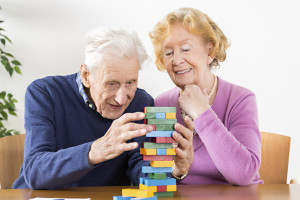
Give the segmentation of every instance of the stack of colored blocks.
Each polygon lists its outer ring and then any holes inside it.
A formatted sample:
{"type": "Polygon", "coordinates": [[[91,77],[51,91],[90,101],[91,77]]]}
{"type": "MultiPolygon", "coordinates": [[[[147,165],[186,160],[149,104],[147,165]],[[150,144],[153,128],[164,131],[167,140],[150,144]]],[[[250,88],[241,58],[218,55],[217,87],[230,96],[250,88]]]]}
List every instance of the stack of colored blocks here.
{"type": "Polygon", "coordinates": [[[144,142],[140,151],[144,160],[150,161],[150,166],[142,166],[142,173],[147,173],[148,177],[144,178],[140,178],[140,182],[139,189],[122,189],[122,196],[114,196],[114,200],[130,200],[137,199],[135,197],[141,198],[145,200],[156,200],[158,195],[162,197],[173,196],[173,192],[177,190],[176,183],[176,179],[167,177],[167,173],[171,173],[174,164],[173,157],[176,153],[173,147],[173,143],[177,142],[172,138],[172,134],[174,131],[174,126],[177,121],[176,116],[176,107],[145,107],[145,124],[152,125],[153,131],[146,134],[146,138],[147,137],[151,138],[151,142],[144,142]]]}

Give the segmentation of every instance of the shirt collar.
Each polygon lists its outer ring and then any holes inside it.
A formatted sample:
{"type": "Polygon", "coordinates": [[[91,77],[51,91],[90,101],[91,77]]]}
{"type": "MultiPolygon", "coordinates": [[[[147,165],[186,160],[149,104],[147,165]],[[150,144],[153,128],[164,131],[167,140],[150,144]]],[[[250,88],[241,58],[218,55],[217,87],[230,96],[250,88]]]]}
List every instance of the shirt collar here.
{"type": "Polygon", "coordinates": [[[84,85],[83,87],[81,76],[80,71],[77,73],[76,80],[79,92],[81,95],[85,103],[91,108],[95,110],[96,110],[94,103],[90,100],[86,92],[85,93],[84,85]]]}

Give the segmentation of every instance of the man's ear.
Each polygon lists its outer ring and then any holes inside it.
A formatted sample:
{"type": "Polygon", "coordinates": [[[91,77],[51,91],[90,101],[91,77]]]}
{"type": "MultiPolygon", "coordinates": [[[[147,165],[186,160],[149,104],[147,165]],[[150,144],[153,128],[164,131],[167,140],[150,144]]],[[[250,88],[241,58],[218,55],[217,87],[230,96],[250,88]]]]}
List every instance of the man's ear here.
{"type": "Polygon", "coordinates": [[[80,67],[81,73],[81,79],[83,84],[86,88],[90,88],[90,73],[86,65],[84,64],[83,63],[80,67]]]}

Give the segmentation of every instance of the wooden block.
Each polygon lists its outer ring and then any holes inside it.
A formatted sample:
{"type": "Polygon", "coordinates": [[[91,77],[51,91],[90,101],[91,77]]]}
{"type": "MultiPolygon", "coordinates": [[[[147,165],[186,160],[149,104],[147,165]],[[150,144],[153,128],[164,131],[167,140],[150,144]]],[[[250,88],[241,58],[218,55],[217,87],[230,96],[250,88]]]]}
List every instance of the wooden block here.
{"type": "Polygon", "coordinates": [[[148,149],[140,148],[140,154],[145,155],[156,155],[156,149],[148,149]]]}
{"type": "Polygon", "coordinates": [[[145,119],[155,119],[156,117],[156,113],[152,112],[148,112],[146,113],[145,114],[145,119]]]}
{"type": "Polygon", "coordinates": [[[151,142],[158,143],[177,143],[176,140],[175,140],[171,137],[153,137],[152,139],[151,137],[151,142]]]}
{"type": "Polygon", "coordinates": [[[150,166],[155,167],[173,167],[174,166],[174,162],[172,161],[150,161],[150,166]]]}
{"type": "Polygon", "coordinates": [[[144,119],[144,124],[147,124],[147,119],[144,119]]]}
{"type": "Polygon", "coordinates": [[[177,186],[175,185],[167,185],[167,191],[177,191],[177,186]]]}
{"type": "Polygon", "coordinates": [[[165,119],[176,119],[176,113],[166,113],[165,115],[165,119]]]}
{"type": "Polygon", "coordinates": [[[141,190],[145,190],[155,192],[157,192],[157,186],[147,186],[143,184],[139,184],[139,189],[141,190]]]}
{"type": "Polygon", "coordinates": [[[149,161],[153,160],[162,161],[171,161],[173,160],[173,156],[171,155],[142,155],[143,160],[147,160],[149,161]]]}
{"type": "Polygon", "coordinates": [[[146,107],[146,112],[157,112],[172,113],[176,113],[176,107],[146,107]]]}
{"type": "Polygon", "coordinates": [[[131,200],[132,198],[133,197],[127,196],[113,196],[113,200],[131,200]]]}
{"type": "Polygon", "coordinates": [[[164,124],[158,124],[156,125],[157,129],[155,130],[160,131],[165,131],[166,129],[166,125],[164,124]]]}
{"type": "Polygon", "coordinates": [[[155,115],[155,119],[166,119],[166,113],[158,112],[156,112],[155,115]]]}
{"type": "Polygon", "coordinates": [[[164,186],[157,186],[157,192],[166,192],[167,190],[167,186],[166,185],[164,186]]]}
{"type": "Polygon", "coordinates": [[[175,130],[174,125],[175,124],[166,124],[165,127],[165,131],[174,131],[175,130]]]}
{"type": "Polygon", "coordinates": [[[172,149],[173,147],[172,143],[159,143],[147,142],[143,142],[143,148],[148,149],[172,149]]]}
{"type": "Polygon", "coordinates": [[[147,122],[147,124],[157,124],[155,125],[160,124],[173,124],[173,125],[177,123],[177,119],[148,119],[147,122]]]}
{"type": "Polygon", "coordinates": [[[174,192],[155,192],[154,195],[156,195],[158,197],[170,197],[174,196],[174,192]]]}
{"type": "Polygon", "coordinates": [[[166,151],[166,155],[176,155],[176,150],[174,149],[167,149],[166,151]]]}
{"type": "Polygon", "coordinates": [[[156,167],[146,166],[142,166],[142,173],[171,173],[172,171],[172,167],[156,167]]]}
{"type": "Polygon", "coordinates": [[[146,137],[172,137],[172,135],[174,131],[152,131],[148,133],[146,133],[146,137]]]}
{"type": "Polygon", "coordinates": [[[154,197],[142,198],[131,198],[131,200],[157,200],[157,196],[152,196],[154,197]]]}
{"type": "Polygon", "coordinates": [[[152,126],[154,132],[155,130],[156,132],[156,125],[149,125],[152,126]]]}
{"type": "Polygon", "coordinates": [[[141,176],[140,180],[140,184],[143,184],[147,186],[155,186],[172,185],[176,185],[176,179],[168,177],[166,177],[166,179],[159,180],[153,179],[151,179],[147,177],[143,177],[143,179],[141,176]]]}
{"type": "Polygon", "coordinates": [[[149,173],[149,178],[156,179],[166,179],[166,173],[149,173]]]}
{"type": "Polygon", "coordinates": [[[140,197],[146,198],[147,197],[153,197],[154,195],[155,194],[151,191],[142,190],[130,188],[126,188],[128,189],[122,189],[122,196],[140,197]]]}
{"type": "MultiPolygon", "coordinates": [[[[166,155],[166,149],[156,149],[156,155],[166,155]]],[[[156,144],[156,143],[155,142],[155,144],[156,144]]]]}

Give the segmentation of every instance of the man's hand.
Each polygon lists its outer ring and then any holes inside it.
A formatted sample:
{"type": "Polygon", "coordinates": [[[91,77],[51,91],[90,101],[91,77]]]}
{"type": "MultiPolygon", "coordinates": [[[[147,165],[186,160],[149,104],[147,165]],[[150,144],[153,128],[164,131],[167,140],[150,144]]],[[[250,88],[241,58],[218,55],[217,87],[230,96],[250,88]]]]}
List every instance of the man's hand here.
{"type": "Polygon", "coordinates": [[[134,149],[138,147],[138,142],[125,143],[129,140],[138,137],[146,135],[146,133],[152,131],[152,126],[144,124],[140,124],[132,123],[132,121],[138,121],[144,119],[144,113],[138,112],[136,113],[127,113],[123,115],[119,118],[113,121],[111,126],[104,136],[98,139],[92,143],[89,153],[89,164],[93,165],[109,160],[113,159],[121,154],[125,151],[129,151],[134,149]]]}

